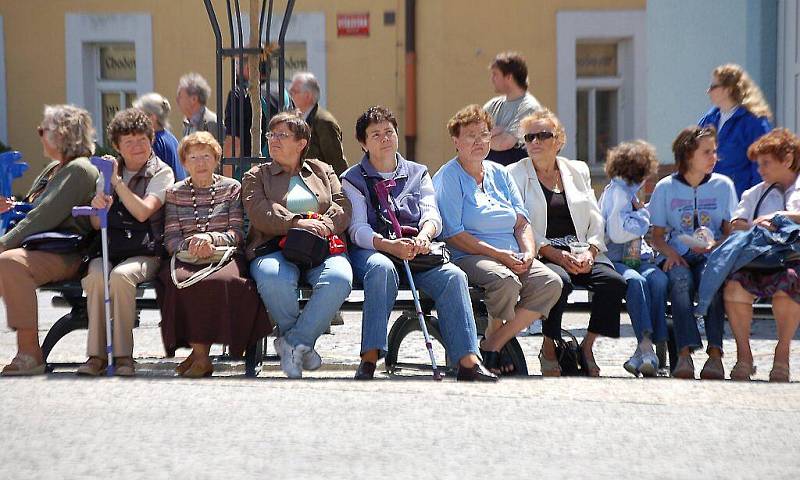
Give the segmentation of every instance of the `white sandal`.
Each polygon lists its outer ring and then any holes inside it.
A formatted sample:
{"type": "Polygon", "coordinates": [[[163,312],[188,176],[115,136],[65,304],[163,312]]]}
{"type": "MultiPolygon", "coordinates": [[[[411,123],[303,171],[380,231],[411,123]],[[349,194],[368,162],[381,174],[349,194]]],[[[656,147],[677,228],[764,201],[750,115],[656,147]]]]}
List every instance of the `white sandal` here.
{"type": "Polygon", "coordinates": [[[37,364],[35,358],[29,355],[19,353],[12,361],[12,362],[4,367],[0,375],[5,376],[31,376],[44,374],[46,370],[46,363],[37,364]]]}

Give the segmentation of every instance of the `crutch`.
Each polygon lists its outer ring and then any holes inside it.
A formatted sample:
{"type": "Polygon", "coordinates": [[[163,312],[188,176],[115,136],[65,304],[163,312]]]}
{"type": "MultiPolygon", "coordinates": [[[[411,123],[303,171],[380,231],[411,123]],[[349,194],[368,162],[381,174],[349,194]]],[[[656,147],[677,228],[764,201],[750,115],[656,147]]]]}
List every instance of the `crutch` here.
{"type": "MultiPolygon", "coordinates": [[[[21,153],[17,151],[9,151],[0,154],[0,196],[10,199],[12,196],[12,184],[15,179],[21,177],[28,168],[28,164],[21,161],[22,157],[21,153]]],[[[9,229],[12,223],[23,218],[27,212],[31,209],[31,205],[27,203],[15,201],[12,208],[4,213],[0,214],[0,235],[5,234],[9,229]]]]}
{"type": "MultiPolygon", "coordinates": [[[[108,208],[100,209],[85,207],[73,207],[72,216],[97,216],[100,222],[103,271],[104,297],[104,303],[106,330],[106,348],[108,365],[107,370],[107,376],[114,376],[112,332],[113,324],[110,307],[109,276],[109,259],[107,229],[107,220],[108,208]]],[[[97,194],[111,195],[111,187],[110,180],[113,173],[113,161],[98,157],[93,157],[89,160],[100,171],[97,183],[97,194]]]]}
{"type": "MultiPolygon", "coordinates": [[[[425,320],[425,317],[420,304],[419,295],[416,289],[408,260],[403,259],[404,268],[408,279],[420,325],[431,361],[433,373],[433,379],[439,381],[443,378],[437,367],[432,347],[432,344],[425,320]]],[[[390,189],[397,184],[392,179],[375,182],[375,190],[381,207],[386,211],[392,226],[392,231],[390,231],[394,238],[402,238],[402,229],[396,216],[392,204],[390,189]]]]}

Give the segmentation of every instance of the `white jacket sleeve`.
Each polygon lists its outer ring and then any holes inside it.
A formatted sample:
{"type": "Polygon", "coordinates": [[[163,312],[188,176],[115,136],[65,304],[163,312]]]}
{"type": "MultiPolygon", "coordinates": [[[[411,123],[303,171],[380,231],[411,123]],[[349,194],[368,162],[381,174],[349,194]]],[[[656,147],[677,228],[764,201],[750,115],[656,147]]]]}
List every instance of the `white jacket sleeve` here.
{"type": "Polygon", "coordinates": [[[631,208],[630,201],[622,190],[615,189],[610,192],[612,196],[608,199],[610,202],[610,213],[607,219],[607,231],[609,239],[613,242],[621,244],[643,236],[647,233],[650,225],[650,216],[649,211],[645,208],[635,211],[631,208]]]}
{"type": "Polygon", "coordinates": [[[605,233],[605,225],[602,214],[599,208],[596,197],[592,188],[591,179],[588,167],[584,164],[579,166],[581,177],[582,177],[586,194],[589,200],[590,209],[589,216],[589,225],[587,231],[586,239],[587,243],[595,246],[601,252],[608,251],[604,241],[605,233]]]}

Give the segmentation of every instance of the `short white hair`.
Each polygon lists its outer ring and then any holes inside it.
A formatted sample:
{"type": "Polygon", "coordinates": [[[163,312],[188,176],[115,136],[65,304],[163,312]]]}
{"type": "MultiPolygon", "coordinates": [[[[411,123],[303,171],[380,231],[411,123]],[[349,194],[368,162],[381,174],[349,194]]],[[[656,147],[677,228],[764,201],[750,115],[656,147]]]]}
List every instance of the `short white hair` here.
{"type": "Polygon", "coordinates": [[[141,96],[133,103],[133,107],[143,111],[148,114],[155,115],[158,123],[158,127],[169,129],[170,127],[168,116],[171,110],[171,106],[168,100],[157,92],[151,92],[141,96]]]}
{"type": "Polygon", "coordinates": [[[320,98],[321,92],[320,86],[318,81],[314,74],[310,72],[296,72],[292,78],[292,82],[299,81],[299,82],[304,90],[310,92],[314,98],[315,102],[318,102],[320,98]]]}
{"type": "Polygon", "coordinates": [[[211,94],[211,89],[206,79],[196,72],[191,72],[184,75],[179,79],[178,92],[182,90],[188,95],[197,97],[200,103],[205,106],[211,94]]]}

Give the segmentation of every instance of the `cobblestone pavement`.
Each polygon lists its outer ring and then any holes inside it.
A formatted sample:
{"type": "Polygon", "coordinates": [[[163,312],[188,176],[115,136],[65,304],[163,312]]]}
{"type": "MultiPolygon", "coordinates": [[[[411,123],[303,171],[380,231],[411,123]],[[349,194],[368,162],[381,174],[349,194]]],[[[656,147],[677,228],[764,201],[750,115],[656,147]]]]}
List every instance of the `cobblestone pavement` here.
{"type": "MultiPolygon", "coordinates": [[[[617,378],[579,378],[541,379],[536,357],[541,337],[521,338],[533,377],[506,379],[495,385],[429,381],[425,376],[389,380],[385,374],[372,383],[350,381],[356,365],[360,331],[360,314],[345,313],[345,326],[337,326],[317,344],[326,365],[303,381],[286,380],[274,363],[268,363],[258,379],[245,379],[240,361],[218,366],[219,378],[194,381],[172,378],[175,360],[164,360],[156,312],[143,312],[141,325],[135,332],[139,379],[80,379],[72,374],[75,366],[65,365],[46,377],[0,380],[0,478],[206,478],[231,477],[358,478],[375,475],[388,478],[475,478],[479,477],[598,478],[797,478],[800,466],[800,383],[777,385],[760,382],[747,383],[633,379],[620,366],[636,345],[626,316],[620,340],[600,339],[595,353],[603,375],[617,378]]],[[[772,321],[757,321],[752,342],[761,381],[768,375],[775,333],[772,321]]],[[[83,362],[86,332],[74,332],[52,351],[52,362],[83,362]]],[[[565,327],[582,336],[588,313],[574,310],[565,316],[565,327]]],[[[0,330],[0,362],[8,361],[15,349],[13,332],[0,330]]],[[[48,295],[42,295],[42,335],[63,310],[50,307],[48,295]]],[[[800,380],[800,338],[794,344],[793,376],[800,380]]],[[[734,344],[727,334],[725,367],[729,370],[735,357],[734,344]]],[[[409,345],[406,358],[425,359],[423,347],[409,345]]],[[[696,356],[699,371],[703,355],[696,356]]]]}

